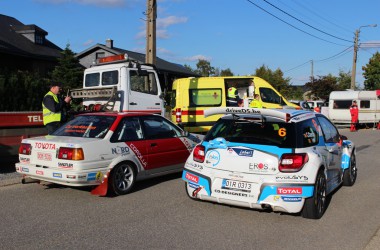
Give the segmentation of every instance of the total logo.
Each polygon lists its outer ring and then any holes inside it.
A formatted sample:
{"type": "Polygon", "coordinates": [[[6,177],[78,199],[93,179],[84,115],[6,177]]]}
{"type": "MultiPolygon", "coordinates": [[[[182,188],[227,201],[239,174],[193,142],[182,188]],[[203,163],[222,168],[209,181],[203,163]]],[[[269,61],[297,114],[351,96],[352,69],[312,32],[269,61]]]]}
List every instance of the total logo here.
{"type": "Polygon", "coordinates": [[[186,179],[192,182],[198,183],[199,181],[199,177],[191,174],[187,172],[185,176],[186,179]]]}
{"type": "Polygon", "coordinates": [[[218,165],[218,164],[220,161],[220,155],[218,151],[212,150],[208,152],[206,156],[206,163],[211,163],[213,167],[214,166],[218,165]]]}
{"type": "Polygon", "coordinates": [[[301,195],[302,193],[302,187],[278,187],[277,190],[277,194],[296,195],[301,195]]]}

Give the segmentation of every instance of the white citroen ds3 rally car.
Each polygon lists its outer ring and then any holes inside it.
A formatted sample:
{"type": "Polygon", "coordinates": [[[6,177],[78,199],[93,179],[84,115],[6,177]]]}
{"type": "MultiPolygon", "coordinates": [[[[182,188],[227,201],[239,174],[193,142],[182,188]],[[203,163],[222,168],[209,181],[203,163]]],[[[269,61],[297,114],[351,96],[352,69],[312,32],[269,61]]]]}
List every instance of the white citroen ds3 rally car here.
{"type": "Polygon", "coordinates": [[[161,116],[144,113],[131,113],[101,112],[80,115],[65,124],[51,135],[27,139],[23,139],[19,151],[19,163],[16,163],[16,171],[24,175],[24,182],[28,179],[45,181],[70,186],[98,186],[91,193],[103,196],[107,194],[107,190],[119,195],[129,193],[136,180],[182,171],[184,163],[195,145],[200,142],[200,138],[188,133],[161,116]]]}
{"type": "Polygon", "coordinates": [[[187,160],[182,177],[185,183],[187,193],[191,198],[257,209],[270,209],[281,212],[294,213],[302,212],[303,217],[317,219],[321,218],[325,211],[327,195],[341,185],[352,186],[356,180],[357,172],[354,143],[350,141],[344,136],[340,135],[335,126],[323,114],[302,110],[282,110],[237,108],[216,108],[205,111],[205,116],[216,114],[230,114],[220,118],[205,137],[201,144],[197,145],[187,160]]]}

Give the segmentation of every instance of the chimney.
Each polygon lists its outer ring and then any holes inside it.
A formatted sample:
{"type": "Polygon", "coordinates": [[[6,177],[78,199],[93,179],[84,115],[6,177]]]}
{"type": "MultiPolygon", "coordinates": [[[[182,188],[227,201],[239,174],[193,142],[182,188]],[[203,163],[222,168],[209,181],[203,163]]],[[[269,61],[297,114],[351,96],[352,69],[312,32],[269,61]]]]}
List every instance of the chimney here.
{"type": "Polygon", "coordinates": [[[111,39],[107,39],[106,42],[106,47],[111,48],[112,50],[113,46],[113,40],[111,39]]]}

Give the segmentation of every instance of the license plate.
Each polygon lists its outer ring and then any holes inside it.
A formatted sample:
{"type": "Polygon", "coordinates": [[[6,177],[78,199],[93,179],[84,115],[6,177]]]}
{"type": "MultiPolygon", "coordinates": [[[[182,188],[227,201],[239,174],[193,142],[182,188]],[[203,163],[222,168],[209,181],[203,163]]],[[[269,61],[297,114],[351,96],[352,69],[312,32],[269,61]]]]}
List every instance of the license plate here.
{"type": "Polygon", "coordinates": [[[46,153],[38,152],[37,155],[38,160],[48,161],[52,161],[52,155],[50,153],[46,153]]]}
{"type": "Polygon", "coordinates": [[[246,182],[237,181],[233,180],[223,179],[222,184],[222,189],[226,189],[235,190],[246,192],[251,192],[252,187],[252,183],[246,182]]]}

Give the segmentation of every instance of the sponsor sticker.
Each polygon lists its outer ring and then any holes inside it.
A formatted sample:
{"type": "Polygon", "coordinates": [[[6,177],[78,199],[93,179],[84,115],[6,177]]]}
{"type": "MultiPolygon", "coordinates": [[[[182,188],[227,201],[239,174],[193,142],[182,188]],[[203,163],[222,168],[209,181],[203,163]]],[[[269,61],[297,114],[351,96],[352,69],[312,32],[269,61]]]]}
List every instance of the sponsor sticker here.
{"type": "Polygon", "coordinates": [[[24,172],[29,172],[29,168],[25,167],[22,167],[21,171],[24,172]]]}
{"type": "Polygon", "coordinates": [[[130,151],[129,147],[125,146],[121,147],[122,146],[118,146],[114,148],[111,148],[112,155],[113,154],[129,154],[130,152],[130,151]]]}
{"type": "Polygon", "coordinates": [[[58,162],[58,167],[61,168],[67,168],[68,169],[73,168],[73,163],[66,163],[58,162]]]}
{"type": "Polygon", "coordinates": [[[294,195],[301,195],[302,193],[302,187],[278,187],[277,190],[277,194],[281,194],[294,195]]]}
{"type": "Polygon", "coordinates": [[[207,152],[206,159],[206,163],[211,163],[213,167],[214,166],[218,165],[220,161],[220,155],[218,151],[215,150],[211,150],[207,152]]]}
{"type": "Polygon", "coordinates": [[[252,157],[253,155],[254,150],[250,149],[233,148],[232,148],[235,153],[240,156],[248,157],[252,157]]]}
{"type": "Polygon", "coordinates": [[[285,196],[281,196],[282,200],[285,202],[298,202],[302,201],[302,197],[293,197],[285,196]]]}
{"type": "Polygon", "coordinates": [[[36,174],[39,175],[44,175],[44,172],[41,170],[36,170],[36,174]]]}
{"type": "Polygon", "coordinates": [[[199,177],[195,175],[191,174],[187,172],[185,176],[186,179],[192,182],[197,183],[199,182],[199,177]]]}
{"type": "Polygon", "coordinates": [[[60,173],[53,172],[53,177],[56,178],[62,178],[62,174],[60,173]]]}
{"type": "Polygon", "coordinates": [[[97,173],[89,173],[87,176],[87,181],[92,181],[96,180],[96,177],[97,173]]]}

